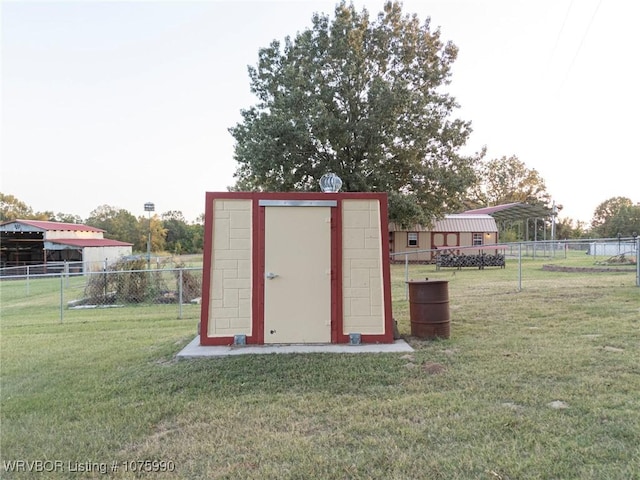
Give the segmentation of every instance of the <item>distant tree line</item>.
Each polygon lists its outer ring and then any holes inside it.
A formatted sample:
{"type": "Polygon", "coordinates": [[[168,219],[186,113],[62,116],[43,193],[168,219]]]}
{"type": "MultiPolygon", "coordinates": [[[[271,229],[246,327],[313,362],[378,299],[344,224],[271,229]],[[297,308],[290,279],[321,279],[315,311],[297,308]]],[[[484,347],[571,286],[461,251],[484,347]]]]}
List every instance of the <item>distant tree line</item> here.
{"type": "Polygon", "coordinates": [[[613,238],[619,235],[623,237],[635,236],[640,234],[640,203],[634,204],[632,200],[626,197],[614,197],[602,202],[596,209],[591,224],[591,229],[592,233],[600,237],[609,238],[613,238]]]}
{"type": "MultiPolygon", "coordinates": [[[[151,228],[152,251],[179,254],[202,253],[204,244],[204,234],[203,215],[194,223],[187,222],[180,211],[170,211],[148,217],[140,216],[136,217],[126,210],[106,205],[99,206],[91,212],[89,217],[85,219],[73,214],[45,212],[34,212],[31,207],[14,197],[0,192],[0,222],[22,219],[43,220],[71,223],[81,223],[105,230],[105,237],[131,243],[135,252],[146,252],[149,232],[151,228]]],[[[625,197],[613,197],[602,202],[595,210],[590,224],[567,218],[561,218],[556,221],[556,239],[590,238],[614,238],[618,236],[627,237],[640,234],[640,205],[625,197]]],[[[542,198],[523,194],[529,187],[521,185],[512,191],[506,190],[501,194],[494,193],[492,199],[482,199],[480,195],[484,187],[478,186],[476,192],[466,197],[465,202],[469,209],[515,202],[534,204],[544,201],[547,196],[546,192],[532,185],[530,191],[536,191],[542,198]]],[[[501,241],[513,241],[514,233],[508,230],[500,232],[501,241]]],[[[539,179],[535,170],[531,171],[524,168],[522,178],[539,179]]],[[[486,163],[497,167],[501,162],[518,163],[515,157],[486,163]]],[[[538,239],[544,238],[539,234],[538,239]]]]}

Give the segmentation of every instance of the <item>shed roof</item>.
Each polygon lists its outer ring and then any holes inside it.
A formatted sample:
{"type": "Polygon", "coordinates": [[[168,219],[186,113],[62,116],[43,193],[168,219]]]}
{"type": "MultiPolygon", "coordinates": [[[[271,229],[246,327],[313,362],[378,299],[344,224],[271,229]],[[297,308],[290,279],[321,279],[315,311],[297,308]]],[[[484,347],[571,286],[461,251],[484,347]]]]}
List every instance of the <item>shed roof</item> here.
{"type": "Polygon", "coordinates": [[[551,210],[543,206],[515,202],[515,203],[504,204],[465,211],[461,214],[467,215],[469,214],[474,215],[478,214],[489,215],[499,221],[515,221],[524,220],[530,218],[544,218],[551,215],[551,210]]]}
{"type": "Polygon", "coordinates": [[[436,220],[431,228],[420,225],[416,225],[411,228],[405,229],[397,227],[393,222],[389,223],[389,231],[410,231],[417,232],[421,231],[444,232],[497,232],[497,225],[494,218],[490,215],[476,214],[452,214],[446,216],[442,219],[436,220]]]}
{"type": "Polygon", "coordinates": [[[448,215],[444,218],[435,222],[434,226],[431,230],[435,232],[496,232],[498,229],[494,218],[488,215],[448,215]]]}
{"type": "Polygon", "coordinates": [[[72,231],[95,232],[105,232],[104,230],[94,227],[82,224],[34,220],[25,220],[18,219],[0,223],[0,227],[4,227],[11,224],[20,224],[29,226],[44,231],[72,231]]]}

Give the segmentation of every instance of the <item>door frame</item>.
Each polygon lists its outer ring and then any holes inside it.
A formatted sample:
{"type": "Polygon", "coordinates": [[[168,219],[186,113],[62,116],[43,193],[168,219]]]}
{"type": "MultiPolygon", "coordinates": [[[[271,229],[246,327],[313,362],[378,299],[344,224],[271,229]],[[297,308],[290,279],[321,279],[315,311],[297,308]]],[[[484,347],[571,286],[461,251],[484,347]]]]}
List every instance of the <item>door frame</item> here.
{"type": "Polygon", "coordinates": [[[342,312],[337,311],[338,304],[342,307],[341,295],[342,289],[342,249],[336,247],[342,243],[340,206],[338,201],[333,199],[329,200],[325,197],[319,200],[281,199],[259,199],[253,203],[255,208],[257,202],[258,214],[257,236],[259,241],[256,262],[254,256],[254,263],[253,278],[259,280],[259,284],[254,286],[254,300],[259,308],[257,313],[253,318],[253,324],[252,331],[258,344],[264,344],[265,304],[265,278],[266,266],[265,245],[266,207],[275,206],[289,208],[303,208],[315,206],[329,207],[331,214],[330,237],[330,260],[331,276],[330,280],[331,322],[331,330],[330,339],[331,343],[337,343],[337,323],[342,327],[342,312]]]}

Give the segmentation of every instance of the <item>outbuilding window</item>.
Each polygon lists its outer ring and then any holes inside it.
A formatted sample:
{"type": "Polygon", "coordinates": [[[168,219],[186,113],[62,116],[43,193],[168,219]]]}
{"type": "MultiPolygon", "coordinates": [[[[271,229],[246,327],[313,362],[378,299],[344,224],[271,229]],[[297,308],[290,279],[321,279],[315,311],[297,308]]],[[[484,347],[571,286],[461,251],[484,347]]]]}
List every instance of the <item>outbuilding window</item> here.
{"type": "Polygon", "coordinates": [[[473,237],[472,241],[474,246],[479,245],[483,245],[483,234],[481,233],[473,233],[473,237]]]}
{"type": "Polygon", "coordinates": [[[407,243],[408,247],[417,247],[419,246],[418,241],[418,233],[416,232],[408,232],[407,235],[407,243]]]}

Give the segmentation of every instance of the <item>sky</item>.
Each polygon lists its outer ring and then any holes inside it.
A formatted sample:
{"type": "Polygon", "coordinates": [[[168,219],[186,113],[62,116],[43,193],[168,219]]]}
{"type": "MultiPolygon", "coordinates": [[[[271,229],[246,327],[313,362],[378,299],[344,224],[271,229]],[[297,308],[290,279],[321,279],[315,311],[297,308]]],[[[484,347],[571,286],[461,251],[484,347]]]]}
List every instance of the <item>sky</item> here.
{"type": "MultiPolygon", "coordinates": [[[[204,211],[205,191],[226,191],[234,182],[234,139],[227,130],[241,121],[240,111],[258,102],[250,91],[247,67],[257,63],[259,49],[309,28],[313,12],[333,14],[337,1],[91,1],[52,1],[2,0],[0,7],[1,98],[0,153],[0,192],[14,196],[36,211],[72,214],[85,219],[99,206],[108,205],[145,218],[144,203],[154,202],[156,214],[180,210],[188,221],[195,221],[204,211]]],[[[599,203],[619,195],[640,203],[638,139],[640,103],[639,30],[640,4],[637,0],[405,0],[402,11],[417,14],[421,22],[430,16],[432,28],[440,27],[442,38],[458,46],[459,52],[447,90],[461,105],[454,116],[471,122],[473,131],[464,152],[473,153],[486,146],[488,159],[516,155],[528,168],[538,170],[554,202],[562,207],[559,216],[589,223],[599,203]]],[[[382,10],[383,1],[353,0],[358,11],[365,7],[373,17],[382,10]]]]}

